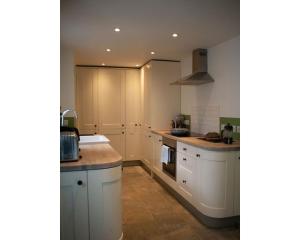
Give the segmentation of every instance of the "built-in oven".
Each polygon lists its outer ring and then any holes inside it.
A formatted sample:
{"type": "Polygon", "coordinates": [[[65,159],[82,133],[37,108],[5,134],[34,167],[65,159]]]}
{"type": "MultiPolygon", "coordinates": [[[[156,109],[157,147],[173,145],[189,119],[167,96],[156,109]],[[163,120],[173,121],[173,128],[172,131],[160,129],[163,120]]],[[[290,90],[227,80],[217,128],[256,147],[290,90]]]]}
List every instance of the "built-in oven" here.
{"type": "Polygon", "coordinates": [[[176,147],[177,143],[176,140],[170,139],[172,138],[163,137],[162,141],[163,145],[167,146],[168,148],[168,161],[164,162],[162,162],[162,166],[163,172],[167,174],[169,176],[176,181],[176,147]]]}

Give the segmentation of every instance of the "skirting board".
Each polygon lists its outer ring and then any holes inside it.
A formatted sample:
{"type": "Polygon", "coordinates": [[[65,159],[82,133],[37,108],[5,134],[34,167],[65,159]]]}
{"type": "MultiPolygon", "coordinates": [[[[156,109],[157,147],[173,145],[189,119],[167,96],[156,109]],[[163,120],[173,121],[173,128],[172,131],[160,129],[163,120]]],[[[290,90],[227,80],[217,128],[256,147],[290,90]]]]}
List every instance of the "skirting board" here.
{"type": "Polygon", "coordinates": [[[142,164],[141,160],[131,160],[129,161],[123,161],[122,163],[122,167],[126,167],[137,166],[141,166],[142,164]]]}

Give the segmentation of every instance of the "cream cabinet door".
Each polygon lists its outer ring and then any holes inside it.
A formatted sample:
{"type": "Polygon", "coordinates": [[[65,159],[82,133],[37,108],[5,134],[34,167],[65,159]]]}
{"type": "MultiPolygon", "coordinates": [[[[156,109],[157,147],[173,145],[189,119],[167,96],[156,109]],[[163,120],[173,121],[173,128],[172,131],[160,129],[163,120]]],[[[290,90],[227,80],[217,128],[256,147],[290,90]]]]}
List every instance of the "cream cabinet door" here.
{"type": "Polygon", "coordinates": [[[140,128],[141,124],[141,87],[140,74],[140,70],[134,69],[128,69],[130,70],[125,70],[126,78],[125,86],[126,90],[125,96],[126,94],[126,128],[132,128],[132,127],[136,128],[140,128]]]}
{"type": "Polygon", "coordinates": [[[125,71],[120,69],[108,68],[110,69],[99,69],[99,108],[101,113],[100,129],[113,129],[125,127],[125,71]]]}
{"type": "Polygon", "coordinates": [[[152,168],[153,154],[153,146],[152,135],[150,131],[145,131],[143,137],[144,141],[143,142],[143,149],[144,151],[143,156],[143,160],[146,165],[151,169],[152,168]]]}
{"type": "Polygon", "coordinates": [[[153,147],[154,151],[153,152],[153,168],[158,171],[162,171],[161,155],[162,137],[162,136],[154,134],[152,135],[153,147]]]}
{"type": "Polygon", "coordinates": [[[107,137],[110,141],[110,143],[109,143],[122,157],[122,159],[125,159],[125,129],[104,129],[99,131],[99,133],[107,137]]]}
{"type": "Polygon", "coordinates": [[[208,159],[201,156],[197,161],[197,182],[197,199],[199,210],[204,214],[213,217],[225,217],[234,215],[233,197],[234,181],[234,169],[233,165],[234,163],[234,159],[218,159],[217,157],[214,159],[208,159]]]}
{"type": "Polygon", "coordinates": [[[122,214],[121,191],[121,166],[117,167],[100,170],[89,170],[88,173],[89,191],[88,191],[90,227],[90,238],[85,238],[85,240],[101,240],[99,239],[108,240],[113,240],[122,239],[122,214]]]}
{"type": "Polygon", "coordinates": [[[126,130],[126,138],[125,142],[126,146],[125,152],[126,150],[126,155],[125,160],[129,161],[130,160],[141,160],[142,158],[142,152],[141,148],[142,148],[141,140],[142,140],[141,132],[139,129],[133,128],[129,128],[127,129],[126,130]]]}
{"type": "Polygon", "coordinates": [[[61,172],[60,187],[60,239],[65,240],[85,240],[89,239],[89,223],[88,202],[87,179],[87,175],[86,171],[76,171],[72,172],[61,172]]]}
{"type": "Polygon", "coordinates": [[[78,67],[76,69],[76,110],[78,114],[78,124],[79,131],[84,130],[90,130],[94,131],[97,127],[97,119],[98,115],[97,108],[97,90],[98,73],[96,68],[78,67]]]}
{"type": "Polygon", "coordinates": [[[151,112],[150,114],[151,108],[151,96],[150,98],[151,92],[151,65],[147,64],[147,65],[143,67],[142,81],[143,87],[143,104],[144,122],[145,126],[146,126],[151,128],[151,112]]]}

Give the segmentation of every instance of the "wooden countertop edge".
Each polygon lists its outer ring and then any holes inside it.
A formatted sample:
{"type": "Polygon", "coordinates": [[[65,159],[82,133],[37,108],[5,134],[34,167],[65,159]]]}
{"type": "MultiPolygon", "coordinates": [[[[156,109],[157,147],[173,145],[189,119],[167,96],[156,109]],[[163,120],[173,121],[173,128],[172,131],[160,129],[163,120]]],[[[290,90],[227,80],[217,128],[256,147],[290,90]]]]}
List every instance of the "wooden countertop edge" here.
{"type": "Polygon", "coordinates": [[[70,162],[60,162],[60,172],[76,171],[97,170],[110,168],[117,167],[122,165],[122,156],[117,152],[108,144],[103,144],[99,145],[95,144],[96,145],[84,145],[80,146],[82,158],[78,161],[70,162]]]}
{"type": "Polygon", "coordinates": [[[122,164],[122,157],[119,158],[121,159],[114,161],[116,162],[102,163],[88,164],[84,165],[72,166],[61,166],[60,168],[60,172],[77,171],[95,170],[97,170],[111,168],[119,166],[123,165],[122,164]]]}
{"type": "Polygon", "coordinates": [[[202,143],[201,141],[203,140],[196,139],[197,143],[191,141],[189,140],[194,140],[197,138],[195,137],[177,137],[169,134],[163,133],[169,130],[156,130],[152,129],[151,131],[152,133],[167,137],[177,141],[191,145],[197,147],[202,148],[206,150],[215,151],[238,151],[240,150],[240,146],[233,145],[223,146],[206,146],[203,144],[214,144],[212,143],[207,143],[209,142],[202,143]]]}

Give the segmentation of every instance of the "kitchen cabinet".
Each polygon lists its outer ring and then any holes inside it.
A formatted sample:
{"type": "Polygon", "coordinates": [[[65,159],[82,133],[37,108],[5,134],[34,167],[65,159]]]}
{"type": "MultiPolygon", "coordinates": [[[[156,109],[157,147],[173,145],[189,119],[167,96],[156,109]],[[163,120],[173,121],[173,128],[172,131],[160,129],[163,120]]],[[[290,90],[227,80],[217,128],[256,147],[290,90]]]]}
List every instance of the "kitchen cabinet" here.
{"type": "Polygon", "coordinates": [[[60,198],[61,206],[61,240],[94,240],[98,239],[115,240],[122,238],[122,215],[121,192],[121,166],[112,168],[97,170],[62,172],[61,173],[61,194],[60,198]]]}
{"type": "Polygon", "coordinates": [[[80,134],[104,134],[111,140],[110,144],[122,155],[123,160],[140,160],[142,156],[142,149],[141,141],[142,137],[141,130],[142,123],[141,118],[141,90],[140,69],[103,68],[76,67],[76,96],[77,102],[76,109],[78,113],[78,118],[80,134]]]}
{"type": "Polygon", "coordinates": [[[126,130],[126,137],[125,141],[126,147],[125,146],[126,152],[126,158],[125,156],[126,161],[134,160],[138,160],[142,159],[142,152],[141,148],[142,146],[141,142],[142,138],[141,131],[138,129],[133,128],[129,128],[127,129],[126,130]]]}
{"type": "Polygon", "coordinates": [[[171,120],[180,112],[180,86],[174,86],[169,84],[177,80],[180,78],[180,62],[162,61],[157,60],[153,60],[142,67],[141,72],[142,100],[143,123],[145,129],[169,129],[171,120]]]}
{"type": "Polygon", "coordinates": [[[126,125],[125,123],[126,128],[125,135],[126,133],[125,144],[125,150],[126,152],[125,161],[137,160],[141,160],[142,156],[142,149],[141,151],[142,146],[141,142],[142,138],[141,129],[141,87],[140,74],[140,70],[134,69],[127,69],[125,72],[125,89],[126,103],[125,101],[126,108],[125,106],[126,112],[125,110],[126,116],[126,125]]]}
{"type": "Polygon", "coordinates": [[[90,208],[89,214],[90,236],[89,240],[97,240],[101,239],[110,240],[116,240],[121,239],[122,233],[122,214],[121,191],[121,167],[117,167],[113,168],[100,170],[92,170],[88,171],[88,188],[89,210],[90,208]]]}
{"type": "Polygon", "coordinates": [[[84,240],[89,239],[88,211],[87,179],[87,171],[78,171],[76,172],[69,172],[61,173],[60,188],[60,235],[62,240],[84,240]]]}
{"type": "Polygon", "coordinates": [[[234,172],[234,215],[240,215],[240,152],[237,152],[236,155],[236,162],[234,172]]]}
{"type": "Polygon", "coordinates": [[[77,125],[81,132],[85,134],[93,133],[96,131],[99,117],[99,112],[97,111],[98,91],[97,84],[98,86],[98,72],[97,68],[89,68],[77,67],[76,70],[76,110],[78,114],[77,125]]]}
{"type": "Polygon", "coordinates": [[[141,87],[140,74],[140,70],[134,69],[127,69],[129,70],[125,70],[125,97],[126,101],[125,104],[126,112],[125,110],[126,118],[126,128],[131,128],[140,129],[141,125],[141,87]]]}
{"type": "Polygon", "coordinates": [[[152,129],[169,129],[171,121],[180,111],[180,87],[169,85],[180,78],[180,63],[178,62],[152,60],[141,68],[141,103],[142,108],[141,110],[142,114],[144,137],[144,143],[143,150],[144,162],[150,166],[152,166],[151,159],[153,160],[153,150],[150,158],[150,151],[148,145],[150,145],[147,140],[148,132],[152,129]]]}
{"type": "Polygon", "coordinates": [[[161,155],[162,137],[162,136],[154,134],[152,134],[153,150],[153,168],[157,171],[162,171],[161,155]]]}
{"type": "Polygon", "coordinates": [[[235,215],[233,207],[235,190],[234,189],[234,171],[236,163],[236,152],[232,151],[210,151],[179,142],[177,143],[178,159],[178,163],[191,170],[194,169],[192,176],[193,176],[191,188],[189,188],[194,195],[190,201],[194,203],[198,210],[207,216],[219,218],[233,216],[235,215]],[[183,162],[181,158],[186,158],[185,163],[181,163],[183,162]]]}
{"type": "Polygon", "coordinates": [[[123,160],[125,157],[125,129],[121,129],[121,128],[119,129],[104,129],[100,131],[100,134],[105,135],[110,141],[110,143],[109,143],[122,157],[123,160]]]}
{"type": "Polygon", "coordinates": [[[152,168],[153,156],[153,144],[151,131],[144,131],[143,138],[143,148],[144,152],[143,159],[142,159],[144,164],[150,169],[152,168]]]}
{"type": "Polygon", "coordinates": [[[99,120],[100,125],[100,129],[108,129],[125,128],[125,74],[124,70],[111,68],[109,69],[98,69],[99,79],[99,110],[101,113],[101,117],[99,120]]]}

